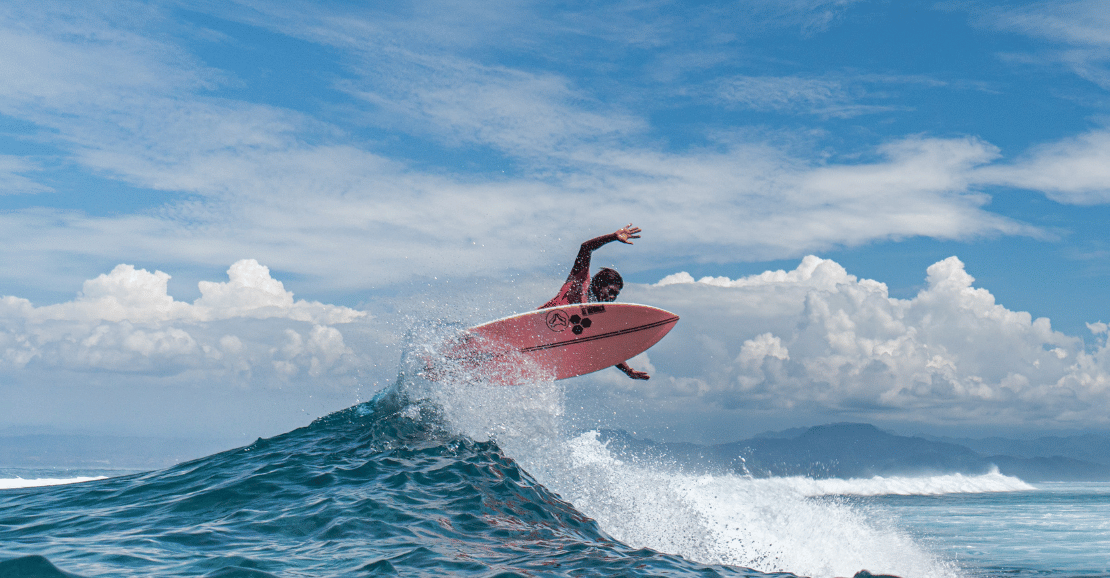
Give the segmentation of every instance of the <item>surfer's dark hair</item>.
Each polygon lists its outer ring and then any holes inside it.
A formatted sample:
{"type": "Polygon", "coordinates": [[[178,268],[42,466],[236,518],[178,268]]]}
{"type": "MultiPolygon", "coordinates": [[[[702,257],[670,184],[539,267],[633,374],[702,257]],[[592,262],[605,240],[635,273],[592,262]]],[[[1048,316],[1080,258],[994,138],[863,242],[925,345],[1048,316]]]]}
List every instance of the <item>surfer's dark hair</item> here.
{"type": "Polygon", "coordinates": [[[601,268],[593,277],[591,281],[591,288],[597,288],[605,285],[614,284],[623,289],[623,280],[621,276],[616,270],[609,268],[601,268]]]}

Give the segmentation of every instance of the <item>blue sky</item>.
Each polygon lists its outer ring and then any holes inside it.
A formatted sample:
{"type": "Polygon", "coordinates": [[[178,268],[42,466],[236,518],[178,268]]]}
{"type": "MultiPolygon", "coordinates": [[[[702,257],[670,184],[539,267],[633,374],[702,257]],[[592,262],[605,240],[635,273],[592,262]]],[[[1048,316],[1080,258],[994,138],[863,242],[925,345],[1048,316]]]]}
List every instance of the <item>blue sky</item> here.
{"type": "MultiPolygon", "coordinates": [[[[922,429],[978,426],[1050,430],[1102,428],[1110,366],[1104,322],[1110,251],[1104,224],[1110,214],[1110,13],[1102,2],[764,0],[749,2],[460,3],[230,2],[6,3],[0,14],[0,226],[3,372],[10,401],[0,426],[152,432],[163,426],[128,415],[173,401],[199,417],[166,427],[184,436],[230,420],[246,424],[227,436],[269,434],[353,402],[393,378],[406,323],[442,314],[473,323],[543,303],[559,285],[580,241],[633,221],[646,231],[635,247],[602,248],[597,263],[618,266],[641,301],[672,302],[687,321],[738,296],[712,293],[693,303],[675,291],[725,291],[768,270],[798,271],[809,254],[843,269],[839,284],[819,287],[797,272],[797,304],[764,325],[738,313],[729,326],[685,322],[654,359],[652,388],[600,390],[614,407],[636,403],[638,417],[608,425],[635,427],[667,415],[679,437],[697,438],[693,415],[712,415],[723,432],[853,419],[900,424],[911,414],[922,429]],[[980,358],[961,357],[958,334],[919,343],[950,352],[952,394],[865,394],[818,371],[838,342],[813,349],[799,310],[868,279],[885,284],[889,313],[907,324],[899,344],[920,339],[936,315],[904,318],[944,295],[992,296],[962,309],[971,321],[1029,314],[1020,367],[986,368],[1006,355],[984,350],[980,358]],[[716,341],[731,368],[666,367],[659,359],[686,359],[716,341]],[[964,293],[945,293],[927,269],[955,255],[962,267],[941,266],[953,280],[970,274],[964,293]],[[746,366],[760,350],[766,362],[796,364],[778,377],[746,366]],[[968,394],[982,411],[953,418],[950,396],[968,394]],[[791,398],[786,376],[828,395],[791,398]],[[752,397],[763,386],[791,403],[762,406],[752,397]],[[1057,373],[1041,374],[1040,355],[1065,355],[1057,373]],[[712,283],[655,284],[681,271],[712,283]],[[250,409],[262,398],[272,405],[269,419],[250,409]],[[698,382],[676,405],[669,391],[698,382]]],[[[859,383],[869,362],[883,365],[887,383],[938,383],[942,362],[902,365],[885,357],[837,363],[859,383]]],[[[568,384],[571,397],[589,397],[610,375],[568,384]]],[[[874,310],[843,306],[841,313],[861,328],[874,310]]],[[[985,328],[977,338],[1004,344],[985,328]]]]}

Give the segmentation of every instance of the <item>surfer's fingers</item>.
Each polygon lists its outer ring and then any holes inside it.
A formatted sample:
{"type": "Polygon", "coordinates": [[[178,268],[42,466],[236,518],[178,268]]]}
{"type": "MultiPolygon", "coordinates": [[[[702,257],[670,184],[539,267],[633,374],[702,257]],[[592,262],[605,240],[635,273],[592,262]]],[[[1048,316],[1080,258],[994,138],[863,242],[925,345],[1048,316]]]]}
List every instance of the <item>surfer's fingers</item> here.
{"type": "Polygon", "coordinates": [[[615,234],[618,240],[626,244],[633,244],[628,240],[641,237],[637,233],[641,232],[639,228],[634,227],[630,224],[628,226],[618,230],[615,234]]]}

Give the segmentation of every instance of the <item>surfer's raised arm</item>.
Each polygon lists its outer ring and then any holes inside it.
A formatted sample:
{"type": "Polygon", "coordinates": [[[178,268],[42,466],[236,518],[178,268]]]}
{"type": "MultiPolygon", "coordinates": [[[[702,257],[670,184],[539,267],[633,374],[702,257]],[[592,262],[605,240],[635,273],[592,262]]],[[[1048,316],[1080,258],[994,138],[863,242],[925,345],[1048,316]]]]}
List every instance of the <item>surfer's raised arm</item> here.
{"type": "Polygon", "coordinates": [[[631,224],[610,234],[597,237],[589,240],[583,243],[577,256],[574,264],[568,277],[568,282],[572,277],[584,273],[588,274],[592,252],[597,249],[613,241],[619,241],[626,244],[633,244],[630,239],[640,238],[641,228],[635,227],[631,224]]]}
{"type": "MultiPolygon", "coordinates": [[[[616,299],[623,287],[623,279],[614,269],[601,268],[593,278],[589,274],[592,252],[614,240],[627,244],[633,244],[631,240],[640,238],[641,229],[630,224],[612,233],[594,238],[582,243],[581,247],[566,281],[556,296],[543,305],[540,309],[565,305],[590,302],[611,302],[616,299]]],[[[649,379],[649,374],[631,368],[623,362],[615,366],[632,379],[649,379]]]]}
{"type": "Polygon", "coordinates": [[[614,269],[602,268],[592,279],[589,272],[592,252],[610,242],[617,241],[627,244],[632,244],[631,239],[639,238],[641,229],[630,224],[610,234],[597,237],[583,243],[565,282],[556,296],[544,304],[540,309],[577,303],[596,302],[610,302],[616,299],[623,287],[623,279],[614,269]]]}

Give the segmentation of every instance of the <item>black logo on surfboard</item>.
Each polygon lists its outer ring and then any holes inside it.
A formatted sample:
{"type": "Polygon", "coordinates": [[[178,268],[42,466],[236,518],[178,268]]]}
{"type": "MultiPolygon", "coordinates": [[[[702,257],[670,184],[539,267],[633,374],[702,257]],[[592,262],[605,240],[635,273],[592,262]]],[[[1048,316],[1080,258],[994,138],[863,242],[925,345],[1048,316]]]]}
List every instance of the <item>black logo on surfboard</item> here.
{"type": "Polygon", "coordinates": [[[592,322],[588,317],[575,314],[568,316],[566,312],[561,310],[549,312],[546,318],[547,325],[552,331],[561,332],[569,328],[575,335],[579,335],[583,333],[585,329],[590,327],[592,322]]]}
{"type": "Polygon", "coordinates": [[[565,331],[570,326],[569,317],[564,311],[560,310],[550,311],[546,317],[546,321],[547,325],[552,331],[559,332],[565,331]]]}

